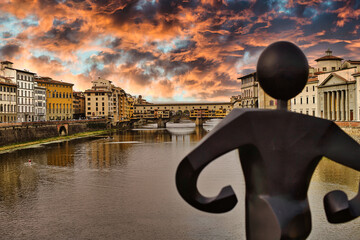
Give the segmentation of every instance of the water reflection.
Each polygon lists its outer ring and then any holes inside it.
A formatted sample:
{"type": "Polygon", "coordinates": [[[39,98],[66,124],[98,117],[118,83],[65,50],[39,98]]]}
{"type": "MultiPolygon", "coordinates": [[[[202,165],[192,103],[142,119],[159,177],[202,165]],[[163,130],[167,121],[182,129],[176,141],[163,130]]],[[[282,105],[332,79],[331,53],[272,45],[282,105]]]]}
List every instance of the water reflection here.
{"type": "Polygon", "coordinates": [[[46,151],[47,165],[53,166],[64,167],[73,167],[74,163],[74,154],[75,150],[74,145],[70,142],[68,141],[64,141],[66,142],[55,143],[51,145],[53,146],[46,151]]]}
{"type": "Polygon", "coordinates": [[[337,163],[326,158],[323,158],[320,162],[315,171],[312,178],[312,182],[322,182],[328,184],[326,185],[331,185],[336,188],[344,188],[355,193],[358,191],[360,176],[359,172],[350,168],[341,165],[337,163]]]}
{"type": "MultiPolygon", "coordinates": [[[[99,239],[103,238],[134,239],[245,239],[244,191],[244,183],[237,152],[233,151],[210,164],[199,180],[199,189],[210,196],[217,194],[222,187],[231,183],[237,194],[240,203],[230,213],[215,215],[200,212],[192,208],[181,199],[176,190],[174,177],[176,169],[180,161],[219,121],[208,121],[201,129],[190,122],[183,122],[179,124],[168,124],[166,129],[155,129],[156,125],[152,124],[130,131],[115,133],[110,135],[49,144],[0,155],[0,229],[4,239],[46,239],[54,238],[61,239],[99,239]],[[28,164],[28,159],[32,159],[32,165],[28,164]]],[[[329,160],[323,159],[314,173],[309,191],[310,205],[313,217],[313,230],[309,239],[343,239],[355,239],[360,236],[359,219],[342,225],[331,225],[326,221],[322,203],[323,196],[331,190],[340,189],[353,196],[357,190],[360,174],[354,170],[344,167],[329,160]]]]}

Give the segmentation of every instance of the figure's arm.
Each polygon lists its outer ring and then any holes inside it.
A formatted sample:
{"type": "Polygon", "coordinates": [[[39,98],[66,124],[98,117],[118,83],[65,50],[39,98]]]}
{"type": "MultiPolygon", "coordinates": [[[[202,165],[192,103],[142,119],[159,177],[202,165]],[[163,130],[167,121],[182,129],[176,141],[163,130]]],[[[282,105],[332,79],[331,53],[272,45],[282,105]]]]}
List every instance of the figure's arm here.
{"type": "Polygon", "coordinates": [[[237,199],[231,186],[224,187],[216,197],[208,198],[202,195],[199,192],[197,188],[197,180],[202,170],[211,162],[220,156],[246,143],[246,138],[250,136],[251,127],[247,117],[243,116],[244,111],[237,110],[232,112],[205,137],[194,150],[187,155],[181,162],[178,167],[176,175],[176,183],[178,191],[185,201],[197,209],[208,212],[219,213],[230,211],[237,204],[237,199]]]}
{"type": "MultiPolygon", "coordinates": [[[[360,145],[333,123],[323,138],[322,147],[323,155],[334,161],[335,161],[343,165],[354,169],[360,171],[360,145]]],[[[339,190],[328,193],[324,198],[324,205],[326,214],[329,222],[332,223],[341,223],[349,221],[360,216],[360,184],[357,196],[349,201],[347,195],[343,192],[339,190]]]]}

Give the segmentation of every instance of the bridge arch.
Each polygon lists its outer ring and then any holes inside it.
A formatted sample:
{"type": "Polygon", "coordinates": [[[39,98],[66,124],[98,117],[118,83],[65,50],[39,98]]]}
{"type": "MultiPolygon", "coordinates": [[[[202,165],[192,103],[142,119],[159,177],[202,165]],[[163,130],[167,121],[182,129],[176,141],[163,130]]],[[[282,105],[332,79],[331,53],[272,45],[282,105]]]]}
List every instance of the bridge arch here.
{"type": "Polygon", "coordinates": [[[60,126],[59,130],[59,134],[62,136],[68,135],[67,131],[65,127],[66,126],[60,126]]]}

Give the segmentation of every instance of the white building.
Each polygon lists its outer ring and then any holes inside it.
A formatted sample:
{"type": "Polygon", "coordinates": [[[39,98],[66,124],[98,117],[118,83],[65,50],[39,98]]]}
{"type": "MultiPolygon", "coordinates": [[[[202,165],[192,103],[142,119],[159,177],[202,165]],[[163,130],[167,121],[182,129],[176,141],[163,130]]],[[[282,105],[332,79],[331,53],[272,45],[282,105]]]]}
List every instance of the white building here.
{"type": "Polygon", "coordinates": [[[325,56],[316,60],[318,64],[317,69],[322,69],[318,76],[319,81],[318,90],[318,106],[319,116],[330,120],[343,121],[359,121],[360,119],[360,61],[354,61],[348,60],[341,62],[342,59],[331,55],[333,53],[328,49],[325,56]]]}
{"type": "Polygon", "coordinates": [[[3,70],[5,77],[9,78],[17,84],[17,107],[18,105],[17,114],[17,121],[19,122],[30,121],[34,121],[34,76],[35,74],[29,71],[25,70],[21,70],[13,68],[13,63],[8,61],[2,61],[1,64],[1,69],[3,70]]]}
{"type": "Polygon", "coordinates": [[[37,121],[45,121],[46,119],[46,89],[47,88],[38,86],[37,82],[35,82],[34,85],[34,96],[35,102],[34,106],[35,110],[34,120],[37,121]]]}
{"type": "Polygon", "coordinates": [[[291,111],[318,117],[319,116],[318,111],[317,95],[318,89],[317,87],[319,82],[317,76],[309,76],[307,83],[302,92],[297,95],[297,96],[291,99],[291,111]]]}

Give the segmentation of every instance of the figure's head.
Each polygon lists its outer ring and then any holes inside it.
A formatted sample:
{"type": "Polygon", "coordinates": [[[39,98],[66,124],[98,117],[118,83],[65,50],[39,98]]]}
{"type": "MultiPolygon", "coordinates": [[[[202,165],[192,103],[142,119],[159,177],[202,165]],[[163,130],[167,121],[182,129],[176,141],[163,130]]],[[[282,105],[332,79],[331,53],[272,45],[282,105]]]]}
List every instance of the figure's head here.
{"type": "Polygon", "coordinates": [[[257,77],[261,86],[267,94],[276,99],[288,100],[300,93],[307,83],[309,68],[307,60],[303,52],[297,46],[290,42],[280,41],[281,42],[276,42],[268,46],[262,53],[259,58],[257,65],[257,77]]]}

